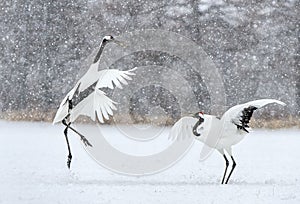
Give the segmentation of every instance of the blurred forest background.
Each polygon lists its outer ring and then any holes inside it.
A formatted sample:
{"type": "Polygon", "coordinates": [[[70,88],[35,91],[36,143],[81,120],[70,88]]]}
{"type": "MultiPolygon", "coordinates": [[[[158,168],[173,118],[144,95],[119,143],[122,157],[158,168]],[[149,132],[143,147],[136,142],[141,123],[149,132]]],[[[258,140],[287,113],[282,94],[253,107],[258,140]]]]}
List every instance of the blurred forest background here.
{"type": "MultiPolygon", "coordinates": [[[[197,43],[211,58],[222,75],[226,93],[226,100],[228,106],[247,101],[262,98],[274,98],[286,102],[285,114],[272,112],[272,116],[297,118],[300,114],[300,47],[299,43],[300,3],[296,0],[283,1],[279,0],[195,0],[188,1],[180,0],[147,1],[145,0],[133,1],[108,0],[104,1],[92,0],[62,0],[58,1],[40,0],[23,1],[17,0],[0,0],[0,48],[0,117],[8,119],[23,120],[37,120],[50,121],[64,96],[74,85],[88,67],[85,61],[98,46],[103,36],[109,34],[116,36],[126,32],[144,29],[159,29],[171,31],[187,37],[197,43]]],[[[145,90],[142,90],[132,98],[132,114],[144,114],[141,106],[135,103],[134,97],[157,101],[157,97],[164,98],[164,90],[160,87],[151,86],[145,88],[150,97],[144,97],[145,90]]],[[[171,103],[176,103],[176,99],[168,96],[169,100],[163,99],[165,104],[162,108],[168,113],[167,107],[173,107],[171,103]]],[[[144,52],[143,59],[153,58],[154,65],[159,54],[154,56],[150,53],[144,52]]],[[[199,110],[207,108],[200,106],[209,99],[202,97],[203,103],[199,103],[199,110]]],[[[195,94],[201,95],[201,91],[195,89],[195,94]]],[[[179,111],[174,117],[180,117],[179,111]]]]}

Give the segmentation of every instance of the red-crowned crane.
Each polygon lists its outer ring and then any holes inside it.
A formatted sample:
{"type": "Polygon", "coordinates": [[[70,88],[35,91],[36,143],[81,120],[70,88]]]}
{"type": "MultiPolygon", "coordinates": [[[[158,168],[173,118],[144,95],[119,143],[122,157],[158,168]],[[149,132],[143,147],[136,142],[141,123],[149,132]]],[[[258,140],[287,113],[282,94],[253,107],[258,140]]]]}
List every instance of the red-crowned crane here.
{"type": "Polygon", "coordinates": [[[280,101],[272,99],[261,99],[252,101],[242,104],[234,106],[225,112],[221,118],[211,115],[203,114],[203,112],[198,112],[194,114],[190,117],[183,117],[178,121],[174,125],[171,130],[169,137],[172,138],[195,137],[195,139],[199,140],[208,146],[217,150],[224,157],[226,165],[224,174],[221,183],[223,184],[227,184],[229,180],[236,165],[235,161],[232,154],[232,146],[240,142],[245,136],[248,132],[249,125],[248,125],[254,111],[267,105],[272,103],[276,103],[285,106],[286,104],[280,101]],[[229,163],[229,161],[225,154],[225,151],[230,156],[233,164],[231,170],[228,175],[226,180],[225,180],[229,163]]]}
{"type": "Polygon", "coordinates": [[[111,36],[105,36],[102,41],[99,49],[95,57],[93,62],[87,72],[83,76],[75,85],[62,101],[58,109],[52,124],[59,122],[62,122],[66,127],[64,131],[65,136],[69,153],[68,156],[67,166],[70,167],[72,156],[67,133],[69,128],[80,136],[82,141],[86,145],[92,146],[86,138],[72,127],[71,128],[71,124],[81,115],[89,116],[94,122],[98,118],[99,122],[104,123],[104,119],[108,120],[109,116],[113,116],[113,110],[116,110],[115,102],[108,97],[107,97],[105,92],[100,88],[107,88],[114,89],[114,87],[122,88],[122,84],[127,85],[127,80],[131,80],[131,75],[135,75],[133,72],[136,68],[126,71],[122,71],[115,69],[109,69],[98,71],[99,61],[100,63],[100,57],[105,47],[108,43],[113,42],[122,45],[120,41],[115,40],[115,38],[111,36]],[[95,84],[94,91],[87,96],[74,106],[73,100],[74,96],[79,94],[87,89],[95,84]]]}

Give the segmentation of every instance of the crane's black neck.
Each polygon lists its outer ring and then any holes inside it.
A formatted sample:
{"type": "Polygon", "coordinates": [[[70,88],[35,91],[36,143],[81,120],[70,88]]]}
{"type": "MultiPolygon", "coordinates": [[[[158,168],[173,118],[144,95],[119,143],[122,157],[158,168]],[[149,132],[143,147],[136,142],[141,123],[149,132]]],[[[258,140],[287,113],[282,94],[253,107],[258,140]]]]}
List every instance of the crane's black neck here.
{"type": "Polygon", "coordinates": [[[95,63],[99,60],[101,55],[103,51],[105,46],[106,46],[106,43],[107,45],[109,41],[105,39],[103,39],[103,40],[98,51],[98,52],[95,57],[93,63],[95,63]]]}
{"type": "Polygon", "coordinates": [[[201,133],[200,135],[197,131],[197,129],[199,126],[200,125],[204,122],[204,119],[201,117],[199,117],[199,119],[193,127],[193,131],[192,129],[194,135],[198,137],[201,135],[201,133]]]}

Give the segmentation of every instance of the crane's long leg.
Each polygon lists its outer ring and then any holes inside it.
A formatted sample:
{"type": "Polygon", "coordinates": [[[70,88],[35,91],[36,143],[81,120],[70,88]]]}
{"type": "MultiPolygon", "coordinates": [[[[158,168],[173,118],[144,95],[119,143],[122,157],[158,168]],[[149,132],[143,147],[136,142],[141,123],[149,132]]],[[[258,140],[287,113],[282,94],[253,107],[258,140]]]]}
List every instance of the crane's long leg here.
{"type": "Polygon", "coordinates": [[[85,146],[91,146],[92,148],[92,144],[87,140],[85,136],[84,136],[72,127],[70,125],[69,128],[77,134],[79,135],[85,146]]]}
{"type": "Polygon", "coordinates": [[[68,126],[68,128],[72,130],[74,132],[79,135],[85,146],[91,146],[92,148],[92,144],[87,140],[85,136],[84,136],[72,127],[71,126],[70,127],[71,123],[67,124],[66,121],[63,120],[63,124],[66,126],[68,126]]]}
{"type": "Polygon", "coordinates": [[[221,184],[224,184],[224,182],[227,171],[229,164],[229,162],[225,154],[223,154],[223,156],[226,162],[226,165],[225,170],[221,184]]]}
{"type": "Polygon", "coordinates": [[[67,132],[68,134],[68,129],[70,129],[76,133],[81,137],[81,139],[86,146],[92,146],[88,140],[81,134],[69,125],[71,125],[71,122],[67,123],[66,120],[68,116],[66,118],[62,120],[62,124],[66,126],[65,130],[64,131],[65,136],[67,144],[69,154],[68,157],[67,165],[70,170],[70,166],[72,158],[71,150],[69,142],[67,132]]]}
{"type": "Polygon", "coordinates": [[[63,121],[63,124],[67,126],[66,127],[64,131],[65,137],[67,144],[69,155],[68,153],[68,158],[67,165],[70,170],[71,159],[72,161],[72,156],[70,147],[67,132],[68,134],[68,130],[70,123],[68,124],[65,123],[65,121],[63,121]]]}
{"type": "Polygon", "coordinates": [[[232,155],[231,158],[233,162],[232,168],[229,174],[225,183],[226,185],[228,182],[230,177],[233,172],[234,168],[235,170],[236,164],[236,163],[232,155]]]}

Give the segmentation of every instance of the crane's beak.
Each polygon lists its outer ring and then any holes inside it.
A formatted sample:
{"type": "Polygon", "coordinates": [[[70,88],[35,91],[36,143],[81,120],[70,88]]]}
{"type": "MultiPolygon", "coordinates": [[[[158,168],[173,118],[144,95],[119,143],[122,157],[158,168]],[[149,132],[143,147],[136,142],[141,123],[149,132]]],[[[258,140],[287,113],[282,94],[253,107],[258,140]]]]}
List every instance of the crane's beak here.
{"type": "Polygon", "coordinates": [[[122,47],[125,48],[128,46],[122,41],[117,40],[113,40],[113,42],[122,47]]]}

